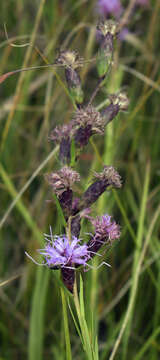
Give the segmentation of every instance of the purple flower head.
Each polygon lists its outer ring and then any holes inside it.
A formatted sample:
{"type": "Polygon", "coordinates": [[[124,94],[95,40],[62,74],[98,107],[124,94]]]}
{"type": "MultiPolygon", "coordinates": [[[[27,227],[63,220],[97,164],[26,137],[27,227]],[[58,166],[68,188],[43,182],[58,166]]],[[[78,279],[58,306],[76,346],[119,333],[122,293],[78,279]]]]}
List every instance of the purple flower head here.
{"type": "Polygon", "coordinates": [[[80,244],[80,240],[76,236],[72,236],[71,242],[66,235],[53,236],[52,231],[50,227],[50,235],[45,234],[46,246],[42,249],[36,250],[44,257],[44,261],[41,264],[37,263],[27,252],[26,254],[32,261],[38,265],[48,266],[51,269],[61,269],[62,278],[65,285],[71,293],[73,292],[73,288],[75,276],[75,269],[81,265],[85,267],[87,265],[87,261],[91,258],[88,248],[87,244],[80,244]]]}
{"type": "Polygon", "coordinates": [[[120,0],[99,0],[97,4],[99,13],[103,16],[107,18],[110,14],[114,16],[116,17],[114,18],[119,18],[123,10],[123,8],[120,0]]]}
{"type": "Polygon", "coordinates": [[[120,229],[119,225],[117,225],[115,221],[112,221],[112,217],[107,214],[106,214],[102,216],[98,216],[94,219],[91,219],[91,221],[95,229],[95,236],[100,237],[104,239],[105,238],[109,239],[111,241],[115,240],[113,239],[118,239],[120,236],[120,229]]]}
{"type": "Polygon", "coordinates": [[[91,254],[91,257],[95,256],[95,255],[104,244],[108,244],[108,242],[112,242],[120,237],[120,229],[119,225],[117,225],[115,221],[112,221],[112,217],[107,214],[106,214],[102,216],[98,216],[94,219],[90,216],[90,220],[93,226],[94,226],[95,232],[94,236],[89,240],[87,244],[91,254]]]}
{"type": "Polygon", "coordinates": [[[47,243],[44,249],[42,249],[38,250],[39,253],[44,256],[46,265],[49,267],[58,267],[62,268],[65,267],[74,268],[75,263],[76,264],[85,266],[90,257],[87,245],[86,244],[82,245],[80,245],[80,239],[74,236],[72,236],[72,240],[70,242],[66,235],[53,236],[51,231],[51,234],[46,236],[47,243]]]}
{"type": "Polygon", "coordinates": [[[47,179],[50,185],[52,186],[53,190],[58,197],[62,195],[64,191],[69,190],[67,189],[72,189],[74,182],[76,182],[80,181],[80,175],[70,167],[66,166],[65,165],[62,169],[54,173],[52,173],[46,176],[47,179]]]}
{"type": "Polygon", "coordinates": [[[45,234],[46,246],[42,249],[38,249],[37,251],[43,256],[45,260],[42,264],[38,264],[31,256],[26,253],[27,256],[32,259],[32,261],[39,265],[45,265],[49,267],[50,268],[58,267],[59,268],[75,268],[75,265],[81,265],[86,266],[87,262],[90,258],[90,252],[89,252],[87,244],[80,245],[81,240],[74,236],[73,235],[71,241],[69,241],[68,237],[65,235],[54,236],[50,227],[50,233],[49,235],[45,234]]]}

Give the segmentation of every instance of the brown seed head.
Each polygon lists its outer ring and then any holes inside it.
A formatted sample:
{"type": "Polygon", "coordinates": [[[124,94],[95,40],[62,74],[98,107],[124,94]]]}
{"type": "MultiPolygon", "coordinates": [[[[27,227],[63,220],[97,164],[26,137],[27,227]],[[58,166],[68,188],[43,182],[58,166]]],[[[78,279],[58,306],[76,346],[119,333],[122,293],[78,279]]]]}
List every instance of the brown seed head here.
{"type": "Polygon", "coordinates": [[[104,167],[103,171],[99,173],[95,172],[94,173],[94,177],[99,179],[102,180],[107,181],[108,185],[110,185],[116,188],[120,188],[122,185],[121,178],[119,174],[114,168],[115,167],[109,166],[104,166],[104,167]]]}

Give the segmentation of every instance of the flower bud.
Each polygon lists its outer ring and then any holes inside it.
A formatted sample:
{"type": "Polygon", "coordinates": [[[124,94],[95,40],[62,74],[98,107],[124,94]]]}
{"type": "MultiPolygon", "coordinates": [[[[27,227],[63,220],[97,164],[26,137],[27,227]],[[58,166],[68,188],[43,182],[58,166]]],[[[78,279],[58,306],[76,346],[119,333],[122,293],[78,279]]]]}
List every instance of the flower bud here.
{"type": "Polygon", "coordinates": [[[103,118],[104,122],[104,126],[105,126],[111,121],[112,121],[119,112],[120,111],[125,111],[128,109],[129,101],[125,93],[119,93],[118,95],[114,94],[109,96],[109,100],[111,101],[111,104],[101,111],[101,117],[103,118]]]}
{"type": "Polygon", "coordinates": [[[117,32],[117,29],[118,25],[115,21],[109,20],[108,21],[102,22],[98,24],[97,29],[99,32],[101,41],[97,62],[98,73],[100,77],[101,78],[105,77],[109,69],[112,64],[113,54],[113,39],[117,32]]]}
{"type": "Polygon", "coordinates": [[[83,91],[81,85],[81,81],[78,73],[77,72],[77,71],[70,67],[69,67],[65,69],[65,75],[68,87],[71,95],[74,100],[77,104],[82,104],[84,97],[83,91]]]}
{"type": "Polygon", "coordinates": [[[114,119],[117,114],[118,114],[119,110],[119,105],[117,104],[113,105],[115,104],[110,104],[110,105],[105,108],[105,109],[101,111],[101,115],[104,120],[104,124],[105,126],[114,119]]]}
{"type": "Polygon", "coordinates": [[[120,92],[122,93],[110,95],[109,98],[111,102],[111,104],[115,106],[116,105],[118,105],[119,109],[119,111],[124,111],[128,110],[129,103],[129,99],[128,99],[126,94],[124,92],[120,92]]]}
{"type": "Polygon", "coordinates": [[[82,104],[84,95],[83,96],[83,91],[81,85],[81,81],[78,72],[75,70],[79,67],[83,65],[83,59],[79,56],[77,51],[65,50],[61,50],[57,59],[56,60],[56,64],[60,64],[64,66],[65,68],[65,74],[66,80],[70,93],[74,100],[77,104],[82,104]]]}

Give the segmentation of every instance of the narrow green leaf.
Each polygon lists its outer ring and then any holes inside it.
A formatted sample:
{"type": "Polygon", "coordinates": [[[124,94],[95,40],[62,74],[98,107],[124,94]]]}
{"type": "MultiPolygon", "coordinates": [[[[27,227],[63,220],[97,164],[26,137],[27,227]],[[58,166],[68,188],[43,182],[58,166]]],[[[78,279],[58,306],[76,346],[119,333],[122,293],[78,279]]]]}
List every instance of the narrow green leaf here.
{"type": "Polygon", "coordinates": [[[63,311],[64,327],[65,338],[66,346],[66,359],[68,360],[72,360],[71,347],[70,341],[70,337],[68,321],[68,317],[66,303],[66,298],[63,290],[61,287],[61,291],[62,305],[63,311]]]}

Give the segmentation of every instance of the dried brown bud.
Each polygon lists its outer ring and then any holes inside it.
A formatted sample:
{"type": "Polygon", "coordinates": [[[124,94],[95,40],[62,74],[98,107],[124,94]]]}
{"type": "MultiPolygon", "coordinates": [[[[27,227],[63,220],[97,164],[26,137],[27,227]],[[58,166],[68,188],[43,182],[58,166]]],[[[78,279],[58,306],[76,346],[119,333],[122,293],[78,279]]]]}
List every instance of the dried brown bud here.
{"type": "Polygon", "coordinates": [[[119,93],[118,95],[114,94],[109,96],[109,98],[112,104],[114,105],[118,105],[119,107],[119,111],[126,111],[128,108],[129,104],[129,100],[127,96],[124,92],[119,93]]]}
{"type": "Polygon", "coordinates": [[[92,106],[87,106],[86,108],[82,108],[76,111],[74,119],[74,127],[75,125],[74,136],[75,142],[78,147],[82,147],[88,143],[89,139],[92,135],[97,133],[101,135],[104,133],[104,122],[101,117],[100,112],[99,112],[92,106]]]}
{"type": "Polygon", "coordinates": [[[111,20],[107,20],[103,22],[101,22],[97,25],[97,29],[104,37],[109,33],[113,36],[115,36],[117,34],[118,30],[118,22],[111,20]]]}
{"type": "Polygon", "coordinates": [[[104,166],[104,168],[102,172],[100,173],[94,172],[94,177],[100,180],[104,180],[107,184],[108,186],[112,186],[116,188],[120,188],[122,185],[121,178],[118,172],[117,172],[113,166],[104,166]]]}
{"type": "Polygon", "coordinates": [[[75,69],[83,65],[83,60],[79,55],[77,51],[65,50],[60,50],[60,52],[56,60],[56,64],[58,64],[62,65],[67,68],[69,67],[73,69],[75,69]]]}
{"type": "Polygon", "coordinates": [[[69,189],[72,189],[74,182],[76,182],[80,181],[80,175],[75,171],[71,168],[67,166],[65,166],[60,170],[54,173],[52,173],[46,176],[47,179],[50,185],[52,186],[53,190],[58,197],[62,195],[63,192],[69,189]]]}

